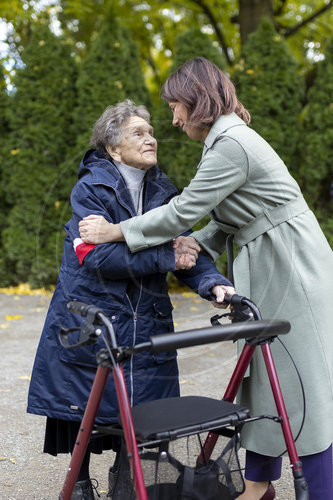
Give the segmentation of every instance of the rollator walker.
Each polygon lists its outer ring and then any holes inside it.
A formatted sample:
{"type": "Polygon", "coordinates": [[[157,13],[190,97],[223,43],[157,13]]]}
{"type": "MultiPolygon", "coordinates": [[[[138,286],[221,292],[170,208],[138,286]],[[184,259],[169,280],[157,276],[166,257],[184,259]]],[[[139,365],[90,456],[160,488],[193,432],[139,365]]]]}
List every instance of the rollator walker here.
{"type": "Polygon", "coordinates": [[[97,355],[98,366],[59,500],[70,500],[73,489],[90,439],[104,434],[110,434],[122,437],[121,459],[118,480],[110,498],[117,500],[225,500],[237,498],[244,490],[244,482],[238,461],[239,433],[244,424],[267,417],[281,425],[293,475],[296,500],[308,500],[308,488],[297,453],[270,346],[277,336],[287,334],[291,328],[289,322],[277,320],[262,320],[259,309],[248,299],[235,294],[226,298],[231,307],[231,313],[216,315],[211,319],[212,327],[152,336],[149,341],[131,346],[118,346],[112,323],[103,311],[95,306],[73,301],[67,304],[68,310],[86,318],[81,328],[78,342],[71,343],[71,330],[61,330],[60,339],[63,346],[72,349],[94,341],[102,334],[105,341],[105,349],[101,349],[97,355]],[[150,401],[131,408],[126,387],[122,363],[131,356],[147,350],[154,353],[218,342],[241,340],[246,340],[222,400],[198,396],[186,396],[150,401]],[[249,409],[233,403],[256,348],[261,349],[277,410],[277,416],[251,415],[249,409]],[[114,378],[119,410],[119,423],[106,426],[93,425],[110,371],[114,378]],[[175,440],[186,439],[199,437],[200,448],[193,466],[184,465],[169,452],[169,444],[175,440]],[[227,440],[227,444],[215,459],[212,458],[218,439],[227,440]],[[232,316],[232,323],[221,325],[218,320],[223,316],[232,316]],[[148,480],[144,472],[147,462],[153,468],[148,480]],[[204,444],[200,439],[203,432],[205,436],[204,444]],[[167,471],[163,479],[163,470],[167,471]]]}

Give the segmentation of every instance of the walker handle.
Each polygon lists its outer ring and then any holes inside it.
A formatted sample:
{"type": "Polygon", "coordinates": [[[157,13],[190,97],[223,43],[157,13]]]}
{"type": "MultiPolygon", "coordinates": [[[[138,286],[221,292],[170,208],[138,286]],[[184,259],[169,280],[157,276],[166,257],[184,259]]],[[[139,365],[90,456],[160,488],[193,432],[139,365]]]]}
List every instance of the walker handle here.
{"type": "Polygon", "coordinates": [[[93,309],[94,308],[99,311],[103,311],[102,310],[97,308],[93,305],[89,305],[79,301],[74,300],[67,302],[67,309],[72,313],[79,314],[84,317],[86,317],[88,313],[88,311],[93,309]]]}
{"type": "Polygon", "coordinates": [[[287,334],[290,330],[290,324],[288,321],[276,320],[258,320],[260,321],[241,322],[229,325],[222,325],[214,327],[191,330],[175,333],[162,334],[150,337],[150,350],[153,352],[160,352],[174,350],[180,348],[206,344],[222,341],[226,341],[244,339],[256,339],[260,344],[264,339],[269,339],[282,334],[287,334]]]}

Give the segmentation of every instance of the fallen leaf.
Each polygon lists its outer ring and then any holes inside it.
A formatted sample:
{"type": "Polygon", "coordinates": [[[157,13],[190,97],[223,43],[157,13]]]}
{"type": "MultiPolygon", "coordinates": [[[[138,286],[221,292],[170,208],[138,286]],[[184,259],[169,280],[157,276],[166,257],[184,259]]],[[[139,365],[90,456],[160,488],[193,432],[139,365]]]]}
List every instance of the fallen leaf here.
{"type": "Polygon", "coordinates": [[[0,293],[2,293],[6,295],[28,295],[41,296],[45,295],[51,297],[55,288],[55,286],[51,287],[51,290],[46,290],[45,288],[35,289],[31,289],[30,285],[27,283],[21,283],[17,286],[13,286],[4,288],[0,288],[0,293]]]}
{"type": "Polygon", "coordinates": [[[9,457],[0,457],[0,461],[3,461],[8,460],[14,464],[15,466],[17,463],[13,458],[9,457]]]}
{"type": "Polygon", "coordinates": [[[5,316],[5,319],[8,321],[13,320],[17,320],[22,319],[22,315],[9,315],[5,316]]]}
{"type": "Polygon", "coordinates": [[[30,378],[32,377],[28,376],[24,375],[26,376],[21,376],[18,378],[22,380],[26,380],[30,381],[32,379],[30,378]]]}

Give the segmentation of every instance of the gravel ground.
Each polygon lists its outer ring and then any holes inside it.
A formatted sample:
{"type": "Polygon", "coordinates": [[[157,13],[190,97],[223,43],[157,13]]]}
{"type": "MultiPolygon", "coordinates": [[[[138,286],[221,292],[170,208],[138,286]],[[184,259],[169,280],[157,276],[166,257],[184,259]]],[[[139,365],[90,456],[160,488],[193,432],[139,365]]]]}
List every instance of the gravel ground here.
{"type": "MultiPolygon", "coordinates": [[[[47,295],[36,296],[0,294],[0,331],[1,375],[0,382],[1,403],[0,424],[0,500],[57,500],[62,487],[69,461],[69,455],[50,456],[42,453],[45,418],[26,413],[26,402],[30,376],[35,353],[50,299],[47,295]]],[[[235,345],[230,342],[179,350],[179,358],[181,391],[183,395],[195,394],[218,398],[222,397],[236,360],[235,345]]],[[[209,326],[209,318],[217,312],[205,301],[191,294],[173,293],[172,298],[175,309],[174,315],[177,331],[209,326]]],[[[98,478],[99,486],[100,500],[106,500],[107,486],[107,471],[113,460],[113,453],[108,451],[100,455],[92,455],[91,476],[98,478]]],[[[293,481],[288,459],[283,460],[283,476],[275,484],[278,500],[290,500],[294,498],[293,481]]]]}

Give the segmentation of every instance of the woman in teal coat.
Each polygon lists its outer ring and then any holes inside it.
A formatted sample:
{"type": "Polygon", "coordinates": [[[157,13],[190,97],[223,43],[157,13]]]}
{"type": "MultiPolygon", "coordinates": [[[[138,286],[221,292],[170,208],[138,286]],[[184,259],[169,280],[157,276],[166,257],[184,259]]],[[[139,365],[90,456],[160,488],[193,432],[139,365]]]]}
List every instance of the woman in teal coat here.
{"type": "MultiPolygon", "coordinates": [[[[331,250],[313,214],[309,209],[296,182],[290,175],[284,163],[262,137],[249,127],[250,115],[238,100],[232,83],[215,65],[203,58],[196,58],[189,61],[169,77],[162,90],[162,98],[168,101],[173,114],[173,126],[179,126],[192,139],[202,141],[204,148],[197,172],[189,185],[166,205],[113,226],[94,214],[80,222],[81,237],[87,242],[99,243],[125,239],[132,253],[168,241],[195,224],[208,213],[212,221],[200,231],[194,233],[182,244],[189,253],[198,244],[214,260],[225,250],[226,242],[232,238],[240,248],[233,265],[234,282],[237,292],[250,298],[258,305],[264,318],[277,318],[289,320],[292,327],[291,332],[284,340],[299,370],[304,386],[306,401],[305,421],[296,444],[308,484],[311,500],[333,499],[332,463],[333,417],[333,339],[331,334],[333,293],[332,281],[333,259],[331,250]]],[[[267,457],[278,457],[285,449],[282,434],[277,425],[269,421],[262,421],[245,426],[241,441],[247,452],[246,490],[242,499],[272,499],[276,496],[271,482],[280,476],[281,459],[271,460],[267,465],[267,457]]],[[[279,342],[274,342],[272,349],[294,437],[301,427],[304,410],[301,391],[294,368],[279,342]]],[[[251,364],[249,375],[244,381],[239,395],[241,403],[247,405],[253,414],[274,414],[275,407],[263,362],[259,351],[251,364]]]]}

